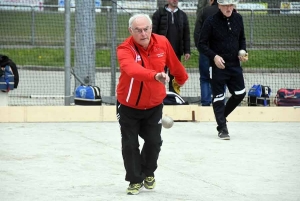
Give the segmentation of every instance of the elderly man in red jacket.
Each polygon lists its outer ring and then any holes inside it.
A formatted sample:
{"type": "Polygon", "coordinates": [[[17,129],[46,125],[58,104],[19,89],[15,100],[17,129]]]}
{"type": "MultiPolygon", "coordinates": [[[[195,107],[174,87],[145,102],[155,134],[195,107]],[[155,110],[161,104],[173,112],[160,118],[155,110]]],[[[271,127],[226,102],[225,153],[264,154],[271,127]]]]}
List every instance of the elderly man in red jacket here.
{"type": "Polygon", "coordinates": [[[152,20],[147,14],[136,14],[129,19],[129,26],[128,30],[131,35],[121,44],[117,47],[117,56],[120,66],[120,73],[119,82],[117,88],[117,116],[120,127],[122,139],[122,154],[126,173],[125,180],[130,183],[126,193],[131,195],[138,194],[143,185],[147,189],[153,189],[155,185],[154,173],[157,168],[157,162],[162,145],[161,132],[162,125],[161,122],[163,106],[163,100],[166,96],[166,90],[165,83],[168,83],[169,77],[164,71],[164,67],[168,66],[178,87],[182,86],[188,78],[187,72],[184,67],[178,59],[171,45],[166,37],[152,33],[152,20]],[[144,144],[140,153],[138,135],[144,140],[144,144]]]}

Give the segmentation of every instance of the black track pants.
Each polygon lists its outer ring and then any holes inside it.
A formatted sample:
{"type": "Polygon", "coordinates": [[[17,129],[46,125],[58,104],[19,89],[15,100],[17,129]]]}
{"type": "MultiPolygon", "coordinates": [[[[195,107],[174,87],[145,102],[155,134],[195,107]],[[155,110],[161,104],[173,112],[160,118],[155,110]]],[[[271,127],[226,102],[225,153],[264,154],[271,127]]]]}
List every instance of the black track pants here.
{"type": "Polygon", "coordinates": [[[215,66],[212,70],[211,84],[213,96],[213,107],[216,120],[219,127],[223,127],[226,126],[226,118],[241,102],[245,96],[245,87],[243,73],[242,67],[239,66],[235,67],[227,67],[224,69],[220,69],[215,66]],[[224,101],[225,97],[224,90],[225,85],[228,89],[232,96],[230,97],[225,106],[224,101]]]}
{"type": "Polygon", "coordinates": [[[117,103],[117,115],[120,126],[122,141],[121,139],[122,147],[122,154],[125,168],[126,172],[125,180],[131,183],[139,183],[143,181],[146,176],[154,176],[154,172],[157,168],[157,162],[161,148],[162,144],[161,133],[162,124],[161,123],[163,104],[147,110],[140,110],[132,108],[117,103]],[[139,139],[139,135],[144,141],[141,153],[139,147],[139,139]]]}

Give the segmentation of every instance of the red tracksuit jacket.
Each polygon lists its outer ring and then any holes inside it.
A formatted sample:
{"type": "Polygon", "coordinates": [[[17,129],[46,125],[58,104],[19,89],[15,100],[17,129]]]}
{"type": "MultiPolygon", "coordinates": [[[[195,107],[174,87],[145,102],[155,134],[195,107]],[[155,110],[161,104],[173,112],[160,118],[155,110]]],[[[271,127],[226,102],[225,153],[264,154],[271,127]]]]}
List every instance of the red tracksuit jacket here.
{"type": "Polygon", "coordinates": [[[155,80],[156,73],[163,72],[165,65],[169,67],[171,73],[175,78],[178,84],[183,85],[189,77],[184,67],[178,59],[171,45],[166,37],[152,33],[148,48],[145,50],[139,45],[135,43],[133,37],[131,36],[118,46],[117,51],[117,56],[120,66],[120,73],[119,82],[117,86],[117,99],[121,104],[138,109],[147,109],[152,108],[161,104],[166,96],[166,90],[165,85],[155,80]]]}

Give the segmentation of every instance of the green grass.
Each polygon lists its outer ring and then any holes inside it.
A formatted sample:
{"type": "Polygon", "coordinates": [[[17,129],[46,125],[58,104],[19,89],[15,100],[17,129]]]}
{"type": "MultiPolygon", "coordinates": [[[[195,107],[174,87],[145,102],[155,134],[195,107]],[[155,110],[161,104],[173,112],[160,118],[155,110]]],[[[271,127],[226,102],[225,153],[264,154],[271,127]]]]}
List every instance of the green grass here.
{"type": "Polygon", "coordinates": [[[249,61],[244,63],[243,66],[245,67],[258,68],[256,67],[263,68],[274,68],[272,69],[281,68],[300,68],[300,51],[294,51],[274,50],[253,50],[249,51],[249,61]]]}
{"type": "MultiPolygon", "coordinates": [[[[32,44],[32,41],[39,45],[64,45],[64,34],[65,30],[64,13],[58,12],[35,12],[33,16],[30,12],[0,11],[1,27],[10,27],[5,29],[0,29],[0,43],[3,45],[15,45],[32,44]]],[[[247,41],[251,41],[252,44],[277,44],[281,46],[284,45],[288,47],[291,45],[299,46],[300,20],[300,15],[275,15],[256,13],[252,16],[249,12],[241,12],[244,20],[245,32],[247,41]]],[[[110,46],[111,36],[111,29],[112,25],[110,16],[106,13],[98,13],[96,16],[96,43],[103,45],[110,46]]],[[[117,43],[119,43],[125,39],[128,35],[128,20],[130,16],[127,14],[117,14],[117,43]]],[[[192,46],[193,44],[193,34],[196,15],[190,12],[188,16],[190,27],[190,31],[192,46]]],[[[71,16],[71,30],[72,40],[74,43],[75,17],[74,12],[71,16]]]]}
{"type": "MultiPolygon", "coordinates": [[[[18,65],[49,66],[57,66],[64,67],[64,49],[39,48],[23,49],[19,48],[17,49],[6,49],[1,51],[1,53],[6,55],[13,59],[18,65]]],[[[300,51],[294,51],[272,50],[249,50],[249,61],[244,63],[242,67],[257,68],[300,68],[300,51]]],[[[110,50],[96,50],[96,67],[110,67],[111,57],[110,50]]],[[[187,62],[183,62],[184,66],[188,68],[198,68],[198,58],[199,54],[195,49],[192,53],[191,59],[187,62]]],[[[74,54],[73,50],[71,54],[72,55],[71,62],[74,67],[74,54]]]]}

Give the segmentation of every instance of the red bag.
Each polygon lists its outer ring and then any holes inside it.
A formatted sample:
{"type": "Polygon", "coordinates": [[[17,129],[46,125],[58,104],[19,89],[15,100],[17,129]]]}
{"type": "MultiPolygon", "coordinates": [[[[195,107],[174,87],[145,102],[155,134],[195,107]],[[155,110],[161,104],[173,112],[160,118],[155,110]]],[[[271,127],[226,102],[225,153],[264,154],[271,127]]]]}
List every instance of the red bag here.
{"type": "Polygon", "coordinates": [[[300,89],[290,89],[282,88],[278,90],[276,96],[274,100],[275,105],[280,106],[300,106],[300,89]]]}

